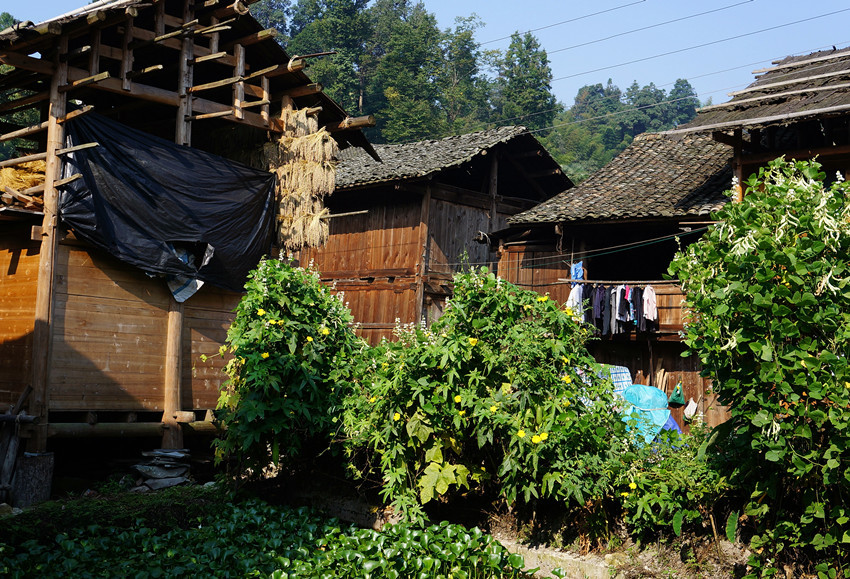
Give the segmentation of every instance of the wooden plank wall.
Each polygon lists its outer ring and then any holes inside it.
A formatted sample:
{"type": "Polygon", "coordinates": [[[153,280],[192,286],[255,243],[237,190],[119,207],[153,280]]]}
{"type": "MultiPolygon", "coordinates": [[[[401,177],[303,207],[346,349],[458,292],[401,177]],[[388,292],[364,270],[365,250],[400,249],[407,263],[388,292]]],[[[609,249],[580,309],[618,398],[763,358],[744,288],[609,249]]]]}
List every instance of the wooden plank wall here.
{"type": "MultiPolygon", "coordinates": [[[[417,274],[422,252],[419,240],[420,232],[421,197],[392,195],[384,198],[378,198],[367,207],[368,213],[330,219],[329,240],[321,247],[302,250],[298,256],[301,264],[316,269],[324,282],[334,287],[336,292],[344,292],[344,297],[358,326],[357,333],[375,345],[383,337],[392,338],[397,318],[402,323],[415,322],[419,316],[416,298],[417,274]]],[[[334,211],[342,212],[352,210],[346,207],[334,211]]]]}
{"type": "Polygon", "coordinates": [[[215,409],[217,403],[220,387],[227,378],[223,371],[226,364],[232,356],[229,354],[219,355],[220,346],[225,344],[228,329],[235,316],[235,309],[241,299],[241,294],[205,285],[201,290],[184,303],[181,396],[181,410],[215,409]],[[205,361],[201,359],[202,354],[208,357],[205,361]]]}
{"type": "Polygon", "coordinates": [[[489,211],[482,209],[434,198],[430,202],[428,230],[429,238],[427,272],[453,273],[462,269],[462,262],[467,261],[473,268],[489,265],[491,261],[491,256],[487,245],[473,241],[478,231],[487,232],[490,226],[489,211]]]}
{"type": "Polygon", "coordinates": [[[61,244],[57,252],[52,354],[49,388],[49,410],[54,411],[87,410],[148,411],[161,410],[163,401],[166,323],[170,296],[163,282],[150,279],[144,274],[99,251],[61,244]]]}
{"type": "MultiPolygon", "coordinates": [[[[63,243],[58,250],[52,359],[49,390],[50,411],[162,411],[167,317],[171,297],[163,280],[149,277],[141,271],[97,250],[63,243]]],[[[218,356],[219,347],[224,343],[226,332],[241,295],[206,286],[185,302],[183,334],[182,410],[200,410],[214,408],[218,397],[218,386],[225,377],[220,371],[228,358],[218,356]],[[211,357],[204,363],[200,358],[201,353],[211,357]]]]}
{"type": "Polygon", "coordinates": [[[302,265],[307,266],[312,262],[313,267],[320,272],[322,279],[357,279],[369,277],[386,277],[390,275],[414,275],[420,256],[418,234],[420,211],[420,200],[408,198],[394,203],[380,203],[369,206],[367,214],[353,215],[330,219],[328,240],[322,247],[303,249],[298,256],[302,265]]]}
{"type": "Polygon", "coordinates": [[[569,277],[569,265],[558,252],[537,250],[531,250],[521,246],[506,247],[500,257],[497,270],[500,277],[525,289],[530,289],[543,294],[548,293],[551,298],[561,303],[566,302],[572,286],[562,283],[557,280],[569,277]]]}
{"type": "Polygon", "coordinates": [[[9,405],[14,404],[25,386],[31,382],[32,338],[35,316],[35,298],[37,287],[40,243],[30,240],[30,225],[2,223],[0,235],[0,412],[5,412],[9,405]]]}

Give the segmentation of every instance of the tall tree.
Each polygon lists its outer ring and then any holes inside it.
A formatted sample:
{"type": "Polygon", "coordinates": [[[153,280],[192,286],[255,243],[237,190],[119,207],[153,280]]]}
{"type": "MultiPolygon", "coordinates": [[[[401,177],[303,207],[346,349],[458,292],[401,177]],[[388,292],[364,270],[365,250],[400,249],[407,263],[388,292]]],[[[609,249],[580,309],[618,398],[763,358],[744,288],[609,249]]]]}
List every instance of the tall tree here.
{"type": "Polygon", "coordinates": [[[290,27],[292,37],[286,49],[292,54],[309,54],[334,50],[335,54],[311,62],[309,72],[311,78],[325,86],[325,92],[349,111],[362,111],[364,82],[362,64],[366,43],[370,35],[370,26],[366,11],[367,0],[300,0],[293,9],[290,27]]]}
{"type": "Polygon", "coordinates": [[[260,23],[267,28],[273,28],[277,30],[279,34],[278,39],[282,44],[286,44],[286,40],[289,36],[289,31],[287,26],[290,9],[290,0],[261,0],[251,5],[250,10],[254,18],[260,23]]]}
{"type": "Polygon", "coordinates": [[[531,129],[541,129],[550,127],[560,107],[551,89],[552,73],[547,54],[541,47],[538,40],[530,33],[521,34],[513,33],[509,47],[499,65],[497,84],[498,91],[496,108],[500,122],[525,125],[531,129]]]}
{"type": "Polygon", "coordinates": [[[440,91],[439,102],[445,117],[448,134],[460,134],[482,128],[483,122],[489,112],[488,94],[489,90],[489,82],[480,69],[483,56],[479,45],[474,38],[475,30],[484,25],[476,14],[464,18],[460,17],[456,18],[454,29],[446,29],[442,35],[442,59],[437,81],[440,91]]]}
{"type": "Polygon", "coordinates": [[[369,10],[373,33],[366,64],[368,80],[365,107],[376,114],[378,126],[370,135],[375,141],[404,142],[440,136],[444,133],[444,123],[438,108],[439,90],[435,82],[441,65],[440,35],[434,15],[428,12],[420,1],[415,4],[406,0],[378,0],[369,10]]]}
{"type": "Polygon", "coordinates": [[[677,79],[669,94],[668,100],[671,106],[671,115],[670,122],[676,125],[687,123],[696,116],[696,109],[700,106],[700,102],[696,92],[688,81],[684,79],[677,79]]]}

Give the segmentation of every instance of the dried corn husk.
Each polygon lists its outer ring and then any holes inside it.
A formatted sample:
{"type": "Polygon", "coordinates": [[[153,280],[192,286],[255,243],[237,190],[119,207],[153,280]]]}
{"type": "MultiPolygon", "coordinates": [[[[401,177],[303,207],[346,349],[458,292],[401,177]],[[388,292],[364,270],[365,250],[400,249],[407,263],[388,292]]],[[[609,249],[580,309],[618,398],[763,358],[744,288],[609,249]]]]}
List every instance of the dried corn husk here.
{"type": "Polygon", "coordinates": [[[0,192],[4,191],[6,187],[22,192],[31,187],[42,185],[45,181],[45,177],[46,165],[45,161],[33,161],[14,166],[0,169],[0,192]]]}

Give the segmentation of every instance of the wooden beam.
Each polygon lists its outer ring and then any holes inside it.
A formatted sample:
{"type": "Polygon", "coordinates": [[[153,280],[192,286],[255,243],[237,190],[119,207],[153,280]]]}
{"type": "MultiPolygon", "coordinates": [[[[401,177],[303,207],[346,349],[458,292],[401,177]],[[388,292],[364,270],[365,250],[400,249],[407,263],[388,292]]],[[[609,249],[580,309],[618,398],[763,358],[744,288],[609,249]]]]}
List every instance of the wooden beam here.
{"type": "MultiPolygon", "coordinates": [[[[178,93],[179,101],[176,121],[175,142],[180,145],[191,146],[192,123],[185,118],[193,116],[193,101],[191,97],[193,82],[193,67],[191,63],[195,55],[194,50],[195,46],[194,40],[188,36],[182,39],[181,51],[178,74],[178,93]]],[[[184,0],[182,16],[187,25],[198,20],[194,18],[194,7],[193,0],[184,0]]]]}
{"type": "Polygon", "coordinates": [[[60,62],[66,62],[76,57],[84,54],[91,53],[93,49],[91,45],[85,45],[72,50],[67,53],[60,55],[60,62]]]}
{"type": "Polygon", "coordinates": [[[325,129],[331,132],[364,128],[375,126],[375,119],[373,115],[365,115],[367,116],[355,117],[348,117],[342,121],[326,125],[325,129]]]}
{"type": "Polygon", "coordinates": [[[15,138],[21,138],[46,130],[49,124],[49,120],[41,123],[18,129],[8,133],[0,135],[0,143],[15,138]]]}
{"type": "Polygon", "coordinates": [[[234,112],[231,108],[227,110],[210,113],[194,115],[186,117],[184,120],[189,121],[201,120],[213,118],[219,118],[234,115],[234,112]]]}
{"type": "Polygon", "coordinates": [[[259,106],[268,106],[271,102],[268,100],[260,100],[262,101],[247,102],[241,101],[241,109],[251,108],[259,106]]]}
{"type": "Polygon", "coordinates": [[[258,77],[262,77],[280,68],[285,65],[274,65],[256,71],[246,75],[243,71],[244,80],[251,80],[258,77]]]}
{"type": "Polygon", "coordinates": [[[168,427],[163,433],[163,448],[183,448],[182,432],[174,416],[181,408],[182,356],[182,332],[184,308],[182,303],[178,303],[172,298],[170,298],[165,341],[166,345],[164,384],[163,414],[162,421],[163,425],[168,427]]]}
{"type": "Polygon", "coordinates": [[[788,159],[798,159],[796,160],[810,159],[816,157],[823,157],[842,156],[850,154],[850,145],[844,145],[842,146],[832,146],[817,148],[792,150],[788,151],[762,153],[742,156],[742,160],[744,164],[762,164],[773,160],[783,155],[788,159]]]}
{"type": "Polygon", "coordinates": [[[0,168],[14,166],[29,162],[43,160],[47,159],[48,153],[46,152],[41,152],[16,158],[8,159],[0,162],[0,168]]]}
{"type": "Polygon", "coordinates": [[[58,156],[64,155],[73,152],[99,146],[99,143],[95,142],[87,143],[64,148],[55,150],[55,155],[58,156]]]}
{"type": "Polygon", "coordinates": [[[33,58],[32,57],[7,50],[0,52],[0,63],[27,70],[51,76],[54,75],[57,69],[57,65],[46,60],[33,58]]]}
{"type": "Polygon", "coordinates": [[[0,104],[0,113],[4,113],[8,111],[15,111],[33,106],[45,101],[49,98],[49,91],[43,91],[30,96],[7,102],[0,104]]]}
{"type": "Polygon", "coordinates": [[[243,47],[252,45],[267,40],[273,40],[277,34],[277,30],[273,28],[268,28],[227,43],[223,48],[227,49],[234,47],[238,44],[243,46],[243,47]]]}
{"type": "Polygon", "coordinates": [[[196,64],[211,60],[215,60],[223,58],[228,56],[227,52],[222,51],[220,52],[215,52],[204,56],[193,58],[190,63],[194,65],[196,64]]]}
{"type": "Polygon", "coordinates": [[[198,24],[198,20],[194,19],[186,22],[178,29],[167,33],[155,36],[152,38],[144,38],[133,41],[130,45],[130,49],[136,49],[155,44],[162,43],[167,40],[191,34],[192,28],[198,24]]]}
{"type": "Polygon", "coordinates": [[[151,72],[159,71],[164,69],[164,65],[159,64],[147,67],[140,70],[133,71],[129,71],[125,76],[129,79],[134,79],[151,72]]]}
{"type": "Polygon", "coordinates": [[[97,83],[110,78],[110,74],[108,71],[104,71],[95,75],[88,76],[78,80],[73,81],[62,86],[59,90],[64,93],[65,92],[97,83]]]}
{"type": "Polygon", "coordinates": [[[310,84],[292,88],[284,91],[275,96],[275,100],[287,96],[291,98],[295,98],[321,93],[324,87],[319,83],[310,84]]]}
{"type": "Polygon", "coordinates": [[[212,82],[193,86],[187,89],[189,93],[195,93],[231,85],[235,84],[242,81],[242,76],[229,77],[231,78],[222,79],[212,82]]]}
{"type": "MultiPolygon", "coordinates": [[[[209,40],[209,48],[212,53],[218,53],[220,38],[219,32],[214,32],[216,33],[211,34],[209,40]]],[[[220,19],[213,15],[210,19],[210,23],[213,25],[217,24],[220,19]]],[[[222,53],[226,55],[226,52],[222,53]]]]}

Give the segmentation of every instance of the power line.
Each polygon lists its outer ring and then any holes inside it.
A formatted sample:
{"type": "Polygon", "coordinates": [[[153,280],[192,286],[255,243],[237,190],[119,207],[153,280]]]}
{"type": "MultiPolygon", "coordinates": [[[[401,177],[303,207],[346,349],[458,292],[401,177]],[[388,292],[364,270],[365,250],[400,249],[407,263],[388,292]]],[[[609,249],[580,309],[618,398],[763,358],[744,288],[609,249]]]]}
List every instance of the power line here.
{"type": "Polygon", "coordinates": [[[753,2],[755,0],[746,0],[734,4],[711,10],[650,25],[634,29],[594,40],[546,52],[549,54],[553,54],[566,51],[585,46],[624,36],[637,32],[643,31],[678,22],[721,11],[736,7],[745,4],[753,2]]]}
{"type": "MultiPolygon", "coordinates": [[[[732,71],[773,62],[789,55],[782,55],[782,56],[759,60],[741,65],[693,76],[689,76],[686,80],[690,81],[696,79],[703,78],[732,71]]],[[[544,110],[499,120],[498,123],[506,123],[510,121],[526,119],[538,115],[561,110],[562,107],[554,107],[544,110]]],[[[801,51],[797,53],[810,53],[846,44],[850,44],[850,40],[825,45],[801,51]]],[[[622,94],[604,97],[600,100],[608,100],[616,98],[617,100],[626,104],[622,99],[626,95],[622,94]]],[[[710,95],[723,90],[727,90],[731,88],[738,88],[745,85],[735,85],[731,87],[709,91],[702,93],[710,95]]],[[[674,85],[676,81],[669,82],[657,85],[659,88],[674,85]]],[[[809,69],[814,70],[831,65],[829,63],[812,67],[809,69]]],[[[776,77],[780,80],[793,74],[793,71],[776,77]]],[[[574,108],[574,105],[563,108],[564,111],[568,111],[574,108]]],[[[491,122],[487,125],[496,125],[496,122],[491,122]]]]}
{"type": "MultiPolygon", "coordinates": [[[[554,27],[573,22],[606,13],[618,10],[627,7],[645,2],[645,0],[639,0],[597,12],[582,16],[562,21],[537,28],[531,29],[524,32],[521,34],[525,34],[554,27]]],[[[493,43],[510,38],[514,35],[510,35],[480,43],[481,45],[493,43]]]]}
{"type": "Polygon", "coordinates": [[[843,9],[820,15],[766,28],[751,32],[733,36],[688,47],[633,60],[568,75],[552,79],[552,82],[571,78],[605,70],[616,68],[684,52],[750,36],[814,20],[823,18],[845,12],[850,11],[850,8],[843,9]]]}

